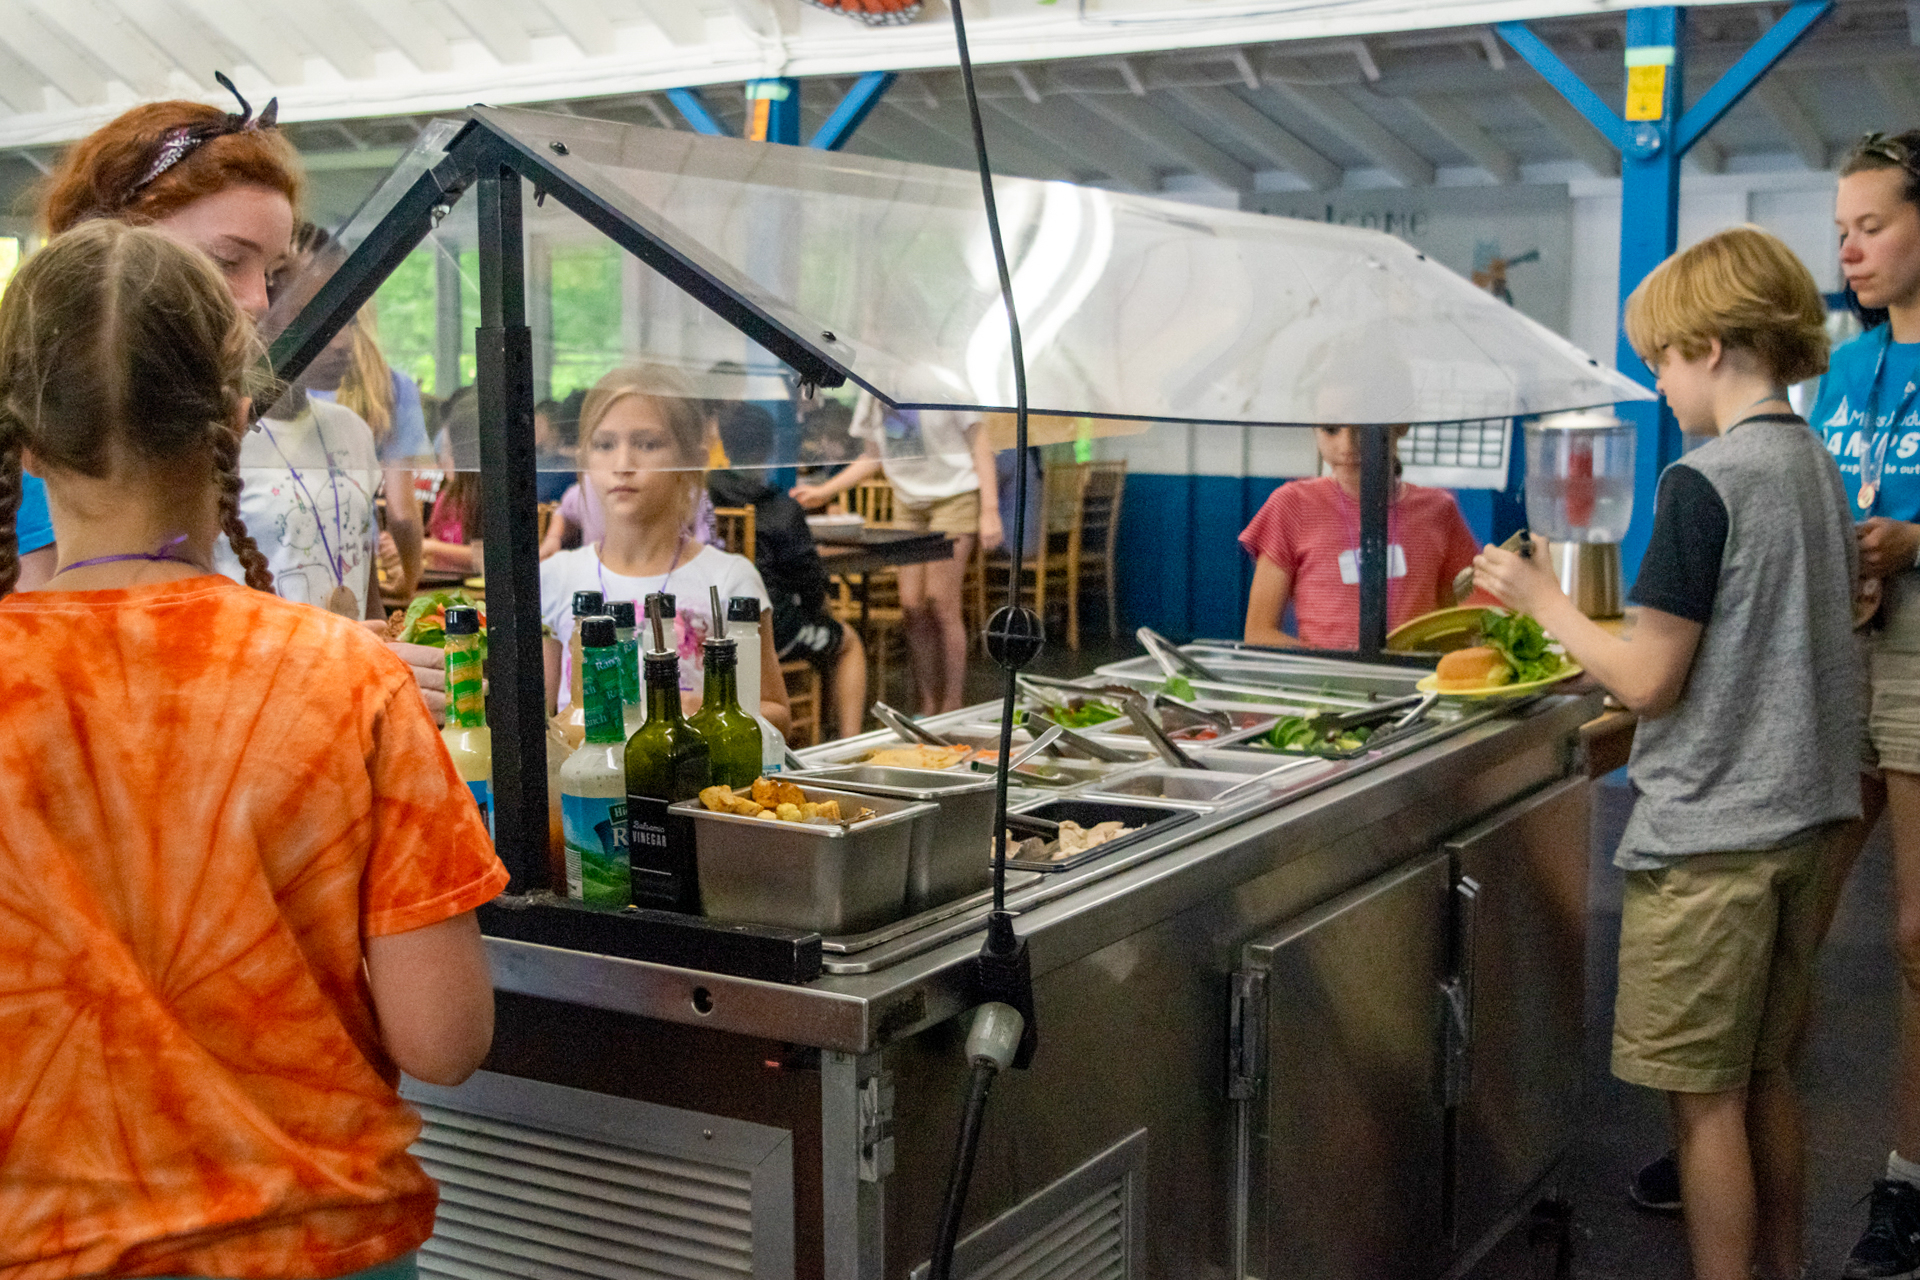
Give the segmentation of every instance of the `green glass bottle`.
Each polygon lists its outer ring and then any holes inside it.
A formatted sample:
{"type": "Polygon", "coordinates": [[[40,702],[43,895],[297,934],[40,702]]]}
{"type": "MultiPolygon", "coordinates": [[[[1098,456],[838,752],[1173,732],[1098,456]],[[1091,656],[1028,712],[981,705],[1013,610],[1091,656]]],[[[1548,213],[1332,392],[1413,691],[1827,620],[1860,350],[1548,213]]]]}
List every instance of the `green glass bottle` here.
{"type": "Polygon", "coordinates": [[[636,631],[636,607],[633,601],[611,601],[606,603],[607,615],[614,619],[620,666],[620,680],[625,736],[630,737],[645,719],[645,703],[639,668],[639,644],[636,631]]]}
{"type": "Polygon", "coordinates": [[[639,906],[692,913],[699,909],[692,820],[667,812],[672,803],[696,798],[712,781],[709,743],[681,714],[678,654],[666,646],[662,617],[654,601],[648,600],[655,646],[643,659],[648,718],[626,743],[625,764],[633,902],[639,906]]]}
{"type": "Polygon", "coordinates": [[[560,767],[562,822],[566,853],[568,896],[601,905],[624,906],[631,902],[629,844],[618,656],[613,619],[601,616],[580,619],[583,653],[584,741],[560,767]]]}
{"type": "Polygon", "coordinates": [[[761,736],[758,722],[742,708],[738,700],[737,645],[731,638],[708,638],[704,643],[705,675],[702,707],[688,722],[706,741],[710,750],[712,782],[741,790],[748,788],[761,772],[761,736]]]}

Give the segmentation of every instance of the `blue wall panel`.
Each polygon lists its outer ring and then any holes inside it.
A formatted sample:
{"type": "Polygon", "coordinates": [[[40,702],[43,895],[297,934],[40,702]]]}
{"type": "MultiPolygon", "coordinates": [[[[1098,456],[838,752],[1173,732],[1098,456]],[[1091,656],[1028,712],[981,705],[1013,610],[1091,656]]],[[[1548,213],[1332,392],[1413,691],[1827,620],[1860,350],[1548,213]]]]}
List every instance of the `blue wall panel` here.
{"type": "MultiPolygon", "coordinates": [[[[1117,548],[1117,577],[1123,628],[1128,631],[1145,624],[1179,642],[1197,638],[1236,638],[1242,634],[1254,563],[1238,545],[1239,534],[1283,481],[1275,478],[1129,473],[1117,548]]],[[[1505,495],[1489,491],[1458,491],[1456,497],[1471,529],[1482,544],[1504,540],[1525,517],[1505,495]]]]}

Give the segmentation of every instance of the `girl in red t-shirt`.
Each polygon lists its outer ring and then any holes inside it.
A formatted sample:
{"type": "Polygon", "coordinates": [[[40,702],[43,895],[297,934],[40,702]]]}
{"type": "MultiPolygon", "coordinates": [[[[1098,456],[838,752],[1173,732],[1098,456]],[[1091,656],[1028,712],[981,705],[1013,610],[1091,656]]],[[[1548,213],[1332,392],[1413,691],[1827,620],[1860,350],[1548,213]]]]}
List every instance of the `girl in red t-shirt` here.
{"type": "MultiPolygon", "coordinates": [[[[1253,644],[1351,650],[1358,647],[1360,514],[1358,500],[1360,473],[1359,430],[1348,426],[1315,428],[1318,450],[1331,475],[1286,483],[1273,493],[1240,537],[1240,544],[1257,560],[1243,638],[1253,644]],[[1281,617],[1291,599],[1300,632],[1297,639],[1281,630],[1281,617]]],[[[1451,493],[1396,480],[1388,515],[1388,627],[1452,604],[1452,581],[1470,563],[1479,549],[1451,493]]]]}

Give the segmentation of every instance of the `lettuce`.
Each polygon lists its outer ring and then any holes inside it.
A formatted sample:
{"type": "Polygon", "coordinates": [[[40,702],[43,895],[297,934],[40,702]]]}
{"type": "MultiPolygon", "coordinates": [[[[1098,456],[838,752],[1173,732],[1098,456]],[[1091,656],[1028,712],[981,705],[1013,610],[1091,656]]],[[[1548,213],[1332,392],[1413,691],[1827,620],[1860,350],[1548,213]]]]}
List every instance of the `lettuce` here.
{"type": "Polygon", "coordinates": [[[1483,638],[1486,644],[1499,652],[1513,670],[1512,682],[1518,684],[1547,679],[1559,673],[1566,661],[1562,653],[1555,649],[1536,620],[1524,614],[1490,614],[1482,622],[1483,638]]]}
{"type": "Polygon", "coordinates": [[[480,654],[483,660],[487,657],[487,628],[484,602],[459,589],[425,592],[412,601],[405,613],[401,630],[396,639],[401,642],[441,648],[445,646],[445,611],[450,606],[476,607],[480,614],[480,654]]]}

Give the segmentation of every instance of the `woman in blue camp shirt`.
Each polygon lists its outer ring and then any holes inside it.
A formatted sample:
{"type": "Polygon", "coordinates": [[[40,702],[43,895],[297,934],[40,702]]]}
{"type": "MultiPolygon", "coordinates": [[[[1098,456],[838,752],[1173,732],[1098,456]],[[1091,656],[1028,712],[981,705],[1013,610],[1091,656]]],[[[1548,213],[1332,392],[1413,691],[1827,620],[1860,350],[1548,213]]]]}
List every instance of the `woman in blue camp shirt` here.
{"type": "Polygon", "coordinates": [[[1833,353],[1810,419],[1839,465],[1857,523],[1861,565],[1861,613],[1877,604],[1878,614],[1867,640],[1871,688],[1867,735],[1882,778],[1863,780],[1866,822],[1845,853],[1848,862],[1883,807],[1890,811],[1897,901],[1897,947],[1902,964],[1901,1057],[1894,1111],[1894,1148],[1885,1178],[1876,1180],[1870,1199],[1869,1226],[1842,1273],[1858,1280],[1920,1273],[1920,130],[1890,137],[1870,133],[1854,148],[1841,167],[1836,203],[1841,269],[1868,329],[1833,353]]]}

